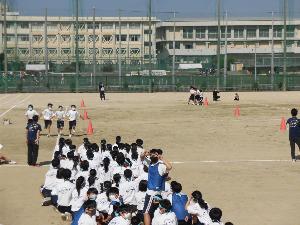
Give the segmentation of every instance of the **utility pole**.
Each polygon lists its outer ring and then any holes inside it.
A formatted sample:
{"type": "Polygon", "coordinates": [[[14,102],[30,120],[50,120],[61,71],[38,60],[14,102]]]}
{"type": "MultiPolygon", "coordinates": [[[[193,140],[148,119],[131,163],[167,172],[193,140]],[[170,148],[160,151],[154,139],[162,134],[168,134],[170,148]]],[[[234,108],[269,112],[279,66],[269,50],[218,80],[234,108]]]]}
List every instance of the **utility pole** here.
{"type": "Polygon", "coordinates": [[[118,58],[118,62],[119,82],[120,89],[121,89],[122,83],[122,72],[121,57],[121,51],[122,53],[121,46],[121,9],[118,10],[119,20],[118,22],[119,26],[119,39],[118,46],[119,44],[118,58]]]}
{"type": "Polygon", "coordinates": [[[217,41],[218,39],[217,48],[217,89],[219,89],[220,81],[220,54],[221,42],[220,38],[221,40],[221,29],[220,22],[221,6],[221,0],[217,0],[217,15],[218,19],[217,17],[218,23],[218,36],[217,41]]]}
{"type": "Polygon", "coordinates": [[[48,58],[48,47],[47,30],[47,21],[48,11],[46,7],[45,11],[45,15],[44,30],[44,48],[45,64],[45,75],[47,78],[47,86],[49,89],[49,82],[48,65],[49,65],[48,58]]]}
{"type": "Polygon", "coordinates": [[[149,31],[148,43],[149,45],[149,70],[148,68],[149,74],[149,92],[151,93],[153,92],[152,87],[152,0],[149,0],[149,7],[148,5],[149,10],[148,15],[149,13],[149,25],[148,23],[149,31]]]}
{"type": "Polygon", "coordinates": [[[227,39],[228,27],[228,14],[226,10],[225,15],[225,40],[224,55],[224,83],[223,85],[226,90],[226,86],[227,72],[227,47],[228,43],[227,39]]]}
{"type": "Polygon", "coordinates": [[[283,12],[284,16],[284,34],[283,51],[283,80],[282,91],[286,91],[286,81],[287,65],[287,48],[286,44],[287,34],[287,0],[284,0],[284,8],[283,12]]]}
{"type": "Polygon", "coordinates": [[[95,87],[96,81],[96,39],[95,24],[95,17],[96,11],[94,6],[93,9],[93,74],[94,80],[93,78],[94,82],[93,81],[94,85],[95,87]]]}
{"type": "Polygon", "coordinates": [[[4,43],[4,50],[3,48],[4,56],[4,78],[5,88],[5,92],[7,92],[7,80],[6,82],[8,71],[8,67],[7,50],[7,21],[6,17],[7,13],[7,2],[8,1],[4,0],[4,11],[3,9],[4,17],[3,27],[4,33],[3,39],[4,43]]]}
{"type": "Polygon", "coordinates": [[[79,24],[78,20],[79,14],[79,0],[76,0],[76,7],[75,5],[76,14],[75,31],[75,50],[76,66],[76,92],[80,91],[79,90],[79,39],[78,41],[79,37],[78,32],[79,24]]]}
{"type": "Polygon", "coordinates": [[[176,42],[175,44],[176,34],[176,23],[175,19],[176,17],[176,13],[174,10],[173,15],[173,20],[174,18],[173,27],[173,51],[172,66],[172,79],[173,91],[177,90],[176,89],[175,84],[175,60],[176,60],[175,56],[176,50],[175,51],[176,42]]]}
{"type": "Polygon", "coordinates": [[[254,79],[256,83],[257,81],[257,43],[255,43],[255,49],[254,56],[255,66],[255,70],[254,79]]]}
{"type": "Polygon", "coordinates": [[[271,51],[272,51],[271,54],[271,85],[273,90],[274,86],[274,11],[272,11],[272,34],[271,38],[272,36],[271,47],[272,48],[271,51]]]}

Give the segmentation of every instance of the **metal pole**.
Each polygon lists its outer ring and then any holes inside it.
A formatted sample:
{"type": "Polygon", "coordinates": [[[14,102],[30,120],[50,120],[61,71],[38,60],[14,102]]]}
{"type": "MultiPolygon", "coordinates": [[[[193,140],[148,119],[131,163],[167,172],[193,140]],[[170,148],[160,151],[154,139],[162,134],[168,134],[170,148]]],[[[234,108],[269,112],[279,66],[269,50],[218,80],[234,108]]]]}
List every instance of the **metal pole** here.
{"type": "Polygon", "coordinates": [[[48,11],[46,7],[45,11],[45,15],[44,32],[44,48],[45,64],[45,76],[47,76],[47,86],[49,89],[49,82],[48,65],[49,65],[48,58],[48,48],[47,31],[47,17],[48,11]]]}
{"type": "Polygon", "coordinates": [[[118,45],[119,43],[118,59],[119,80],[119,85],[121,89],[122,81],[122,72],[121,57],[121,11],[119,8],[119,22],[118,20],[119,26],[119,40],[118,45]]]}
{"type": "Polygon", "coordinates": [[[79,14],[79,0],[76,0],[76,4],[75,8],[76,12],[76,16],[75,31],[75,50],[76,66],[76,92],[78,92],[79,88],[79,45],[78,41],[79,37],[78,32],[79,24],[78,20],[79,14]]]}
{"type": "Polygon", "coordinates": [[[273,90],[274,86],[274,11],[272,11],[272,37],[271,35],[272,39],[272,41],[271,48],[272,46],[271,61],[271,85],[273,90]]]}
{"type": "Polygon", "coordinates": [[[255,54],[254,52],[255,56],[254,54],[255,59],[254,57],[255,63],[255,72],[254,77],[255,75],[254,79],[256,83],[257,79],[257,48],[256,44],[258,43],[255,43],[255,54]]]}
{"type": "Polygon", "coordinates": [[[172,79],[173,91],[175,91],[176,90],[175,85],[175,59],[176,61],[175,54],[175,50],[176,52],[175,48],[176,42],[175,44],[176,34],[176,23],[175,19],[176,17],[176,13],[174,10],[173,15],[174,22],[173,25],[173,51],[172,66],[172,79]]]}
{"type": "Polygon", "coordinates": [[[284,0],[284,8],[283,12],[284,16],[284,34],[283,51],[283,81],[282,90],[285,91],[286,91],[286,81],[287,65],[287,48],[286,44],[287,34],[287,0],[284,0]]]}
{"type": "Polygon", "coordinates": [[[7,92],[7,84],[6,80],[8,72],[8,67],[7,50],[7,21],[6,17],[7,11],[7,2],[8,1],[4,0],[4,11],[3,9],[4,17],[3,27],[4,33],[3,39],[4,43],[3,49],[4,55],[4,78],[5,88],[5,92],[7,92]]]}
{"type": "Polygon", "coordinates": [[[149,71],[148,69],[149,73],[149,91],[150,93],[153,92],[152,87],[152,40],[151,42],[152,38],[152,0],[149,0],[149,13],[148,11],[149,17],[149,25],[148,23],[149,31],[149,35],[148,39],[149,38],[148,42],[149,46],[149,71]]]}
{"type": "Polygon", "coordinates": [[[217,0],[217,15],[218,19],[217,17],[218,23],[218,34],[217,51],[217,89],[219,89],[220,81],[220,54],[221,42],[220,38],[221,40],[221,28],[220,24],[221,4],[221,0],[217,0]]]}
{"type": "Polygon", "coordinates": [[[96,83],[96,39],[95,24],[95,17],[96,11],[94,6],[93,9],[93,73],[94,87],[96,83]]]}
{"type": "Polygon", "coordinates": [[[225,40],[224,55],[224,89],[226,89],[226,85],[227,73],[227,46],[228,42],[227,41],[228,25],[228,14],[226,10],[225,15],[225,40]]]}

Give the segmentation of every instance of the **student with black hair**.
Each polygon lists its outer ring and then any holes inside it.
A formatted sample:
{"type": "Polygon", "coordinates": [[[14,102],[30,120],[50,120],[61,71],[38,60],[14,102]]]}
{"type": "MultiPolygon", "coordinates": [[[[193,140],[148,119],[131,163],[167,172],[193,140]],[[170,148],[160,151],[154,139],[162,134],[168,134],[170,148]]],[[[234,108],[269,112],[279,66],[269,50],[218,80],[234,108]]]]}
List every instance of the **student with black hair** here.
{"type": "Polygon", "coordinates": [[[76,107],[75,105],[71,105],[71,109],[66,113],[67,118],[68,116],[69,124],[69,137],[72,137],[72,134],[76,133],[75,132],[76,127],[77,123],[77,119],[78,119],[80,115],[78,111],[77,112],[76,107]]]}
{"type": "Polygon", "coordinates": [[[27,125],[26,128],[26,136],[28,152],[28,158],[27,162],[29,166],[38,166],[37,162],[39,147],[40,132],[42,131],[41,125],[37,123],[39,118],[36,114],[32,118],[32,122],[27,125]]]}
{"type": "Polygon", "coordinates": [[[112,219],[109,223],[109,225],[130,225],[131,217],[132,217],[132,213],[129,205],[123,205],[119,207],[118,211],[118,215],[112,219]]]}
{"type": "Polygon", "coordinates": [[[209,214],[210,209],[208,204],[203,200],[202,195],[200,191],[195,191],[191,194],[191,198],[189,200],[186,204],[186,209],[190,215],[191,214],[193,217],[193,222],[195,219],[197,220],[201,223],[206,224],[210,224],[211,222],[211,220],[209,214]]]}
{"type": "Polygon", "coordinates": [[[98,170],[97,175],[99,179],[100,183],[104,183],[106,181],[111,181],[112,179],[112,174],[110,168],[110,160],[107,156],[106,158],[104,158],[102,162],[102,166],[100,166],[98,170]]]}
{"type": "Polygon", "coordinates": [[[138,185],[138,192],[135,193],[134,198],[133,205],[136,205],[138,210],[137,215],[142,221],[143,219],[143,211],[145,200],[147,188],[147,180],[141,180],[138,185]]]}
{"type": "Polygon", "coordinates": [[[124,204],[128,204],[132,205],[134,203],[134,199],[136,188],[136,183],[133,181],[132,176],[132,172],[130,169],[126,169],[125,171],[124,169],[124,181],[120,183],[119,187],[120,191],[120,194],[123,200],[124,204]]]}
{"type": "Polygon", "coordinates": [[[182,185],[179,183],[175,181],[172,181],[171,183],[171,187],[172,193],[168,198],[172,205],[171,211],[174,212],[177,218],[178,222],[179,225],[187,225],[189,220],[189,214],[185,208],[186,205],[188,201],[188,198],[186,194],[181,193],[182,189],[182,185]]]}
{"type": "Polygon", "coordinates": [[[54,115],[56,117],[57,121],[57,128],[58,136],[62,135],[62,132],[64,128],[64,119],[66,115],[66,113],[63,108],[64,107],[60,105],[54,115]]]}
{"type": "Polygon", "coordinates": [[[97,225],[96,218],[96,201],[92,200],[87,200],[83,205],[84,212],[81,216],[78,222],[78,225],[97,225]]]}
{"type": "MultiPolygon", "coordinates": [[[[74,151],[71,151],[67,153],[67,157],[62,159],[61,159],[60,163],[62,168],[68,169],[72,171],[74,167],[74,151]]],[[[73,146],[69,146],[72,147],[73,149],[73,146]]]]}
{"type": "Polygon", "coordinates": [[[221,221],[222,216],[222,212],[221,209],[217,208],[212,208],[209,213],[209,215],[211,219],[212,222],[208,225],[223,225],[223,223],[221,221]]]}
{"type": "Polygon", "coordinates": [[[78,173],[76,175],[76,179],[80,176],[82,176],[87,180],[89,176],[89,162],[86,160],[82,161],[81,161],[79,165],[80,168],[79,169],[78,173]]]}
{"type": "Polygon", "coordinates": [[[145,199],[145,203],[143,211],[144,213],[144,224],[146,225],[150,225],[151,223],[151,219],[150,215],[153,214],[154,210],[153,204],[154,196],[163,193],[161,192],[165,190],[165,182],[166,176],[165,176],[172,168],[172,167],[171,163],[164,159],[162,155],[159,155],[159,153],[156,149],[152,149],[150,152],[150,158],[151,162],[150,162],[148,174],[147,193],[145,199]]]}
{"type": "Polygon", "coordinates": [[[110,203],[108,213],[107,221],[110,221],[113,217],[117,216],[115,214],[115,212],[117,212],[120,206],[123,205],[122,199],[121,198],[119,194],[119,189],[117,187],[113,187],[113,185],[106,193],[109,201],[110,203]]]}
{"type": "Polygon", "coordinates": [[[47,136],[48,137],[50,137],[50,132],[52,131],[50,131],[52,123],[52,120],[55,114],[54,113],[53,108],[52,110],[53,105],[52,103],[48,103],[47,107],[42,113],[44,120],[45,125],[45,129],[48,131],[47,136]]]}
{"type": "Polygon", "coordinates": [[[137,216],[133,216],[131,219],[131,224],[129,225],[141,225],[142,223],[142,219],[141,218],[137,216]]]}
{"type": "Polygon", "coordinates": [[[227,222],[223,225],[233,225],[233,223],[231,222],[227,222]]]}
{"type": "Polygon", "coordinates": [[[28,108],[26,112],[25,111],[25,115],[27,120],[27,125],[31,123],[33,120],[33,116],[39,116],[38,112],[35,110],[34,109],[32,104],[28,105],[28,108]]]}
{"type": "Polygon", "coordinates": [[[139,158],[144,152],[143,143],[144,145],[144,143],[142,139],[138,138],[136,141],[136,146],[137,144],[136,148],[137,146],[137,151],[139,155],[139,158]]]}
{"type": "Polygon", "coordinates": [[[76,188],[73,190],[72,195],[72,199],[70,203],[71,207],[72,215],[76,214],[79,211],[83,204],[85,200],[87,193],[88,189],[86,186],[85,178],[81,176],[79,177],[78,177],[75,184],[76,188]]]}
{"type": "MultiPolygon", "coordinates": [[[[51,192],[54,187],[57,174],[57,172],[60,166],[60,161],[58,158],[54,158],[51,162],[51,166],[47,172],[45,176],[45,180],[44,184],[41,188],[41,193],[43,196],[45,198],[51,197],[51,192]]],[[[44,199],[44,201],[48,201],[49,199],[44,199]]]]}
{"type": "Polygon", "coordinates": [[[56,186],[52,191],[52,195],[57,195],[57,208],[60,213],[62,213],[62,217],[64,220],[70,216],[71,211],[71,207],[72,193],[75,188],[75,185],[70,181],[71,175],[71,171],[68,169],[64,169],[62,172],[62,176],[64,181],[56,186]]]}
{"type": "Polygon", "coordinates": [[[101,102],[103,99],[105,102],[105,88],[103,83],[101,82],[99,82],[99,87],[98,87],[100,95],[101,102]]]}
{"type": "Polygon", "coordinates": [[[297,145],[300,150],[300,122],[298,118],[297,119],[298,110],[295,108],[294,107],[291,111],[291,113],[292,117],[287,120],[286,124],[290,125],[289,126],[289,139],[290,143],[291,153],[292,162],[296,162],[295,150],[295,146],[297,143],[297,145]]]}
{"type": "Polygon", "coordinates": [[[218,101],[220,99],[219,92],[217,89],[214,89],[213,94],[213,101],[218,101]]]}
{"type": "Polygon", "coordinates": [[[107,194],[106,192],[110,189],[112,185],[110,181],[105,181],[101,186],[101,193],[98,195],[96,200],[97,204],[97,210],[101,213],[103,217],[102,219],[106,219],[107,218],[110,204],[110,200],[109,202],[107,194]]]}
{"type": "Polygon", "coordinates": [[[113,182],[112,186],[115,187],[119,188],[119,187],[121,180],[121,175],[117,173],[118,174],[114,174],[113,177],[113,182]]]}
{"type": "Polygon", "coordinates": [[[159,206],[154,213],[154,216],[152,221],[152,225],[177,225],[177,219],[175,213],[171,211],[172,206],[169,200],[165,199],[164,199],[159,202],[159,206]]]}
{"type": "Polygon", "coordinates": [[[121,136],[116,136],[116,140],[115,144],[112,145],[112,147],[116,147],[114,146],[118,147],[118,146],[121,142],[122,139],[121,136]]]}
{"type": "Polygon", "coordinates": [[[189,89],[190,96],[188,100],[188,104],[190,104],[191,100],[193,105],[195,104],[195,102],[196,88],[192,86],[190,86],[190,91],[189,89]]]}

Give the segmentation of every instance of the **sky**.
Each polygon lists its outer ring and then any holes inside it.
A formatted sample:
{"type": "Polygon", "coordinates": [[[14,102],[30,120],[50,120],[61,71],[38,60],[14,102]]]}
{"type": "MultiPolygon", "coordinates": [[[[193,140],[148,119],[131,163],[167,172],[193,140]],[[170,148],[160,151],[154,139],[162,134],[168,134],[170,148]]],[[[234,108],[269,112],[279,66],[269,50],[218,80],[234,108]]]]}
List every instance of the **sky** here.
{"type": "MultiPolygon", "coordinates": [[[[154,15],[160,18],[167,18],[171,16],[171,14],[166,12],[174,11],[178,12],[177,16],[182,17],[191,18],[216,17],[216,0],[152,0],[153,8],[153,15],[154,15]]],[[[92,15],[92,8],[95,7],[97,16],[116,16],[118,9],[122,9],[122,15],[127,16],[136,16],[147,15],[147,10],[148,0],[80,0],[80,14],[83,16],[92,15]]],[[[273,11],[277,12],[278,17],[282,15],[283,0],[221,0],[223,12],[228,11],[228,15],[234,17],[270,17],[270,12],[273,11]]],[[[72,15],[72,8],[74,0],[7,0],[16,11],[19,11],[21,15],[42,15],[42,14],[47,6],[49,15],[72,15]]],[[[289,15],[291,18],[300,17],[300,0],[288,0],[289,4],[289,15]]]]}

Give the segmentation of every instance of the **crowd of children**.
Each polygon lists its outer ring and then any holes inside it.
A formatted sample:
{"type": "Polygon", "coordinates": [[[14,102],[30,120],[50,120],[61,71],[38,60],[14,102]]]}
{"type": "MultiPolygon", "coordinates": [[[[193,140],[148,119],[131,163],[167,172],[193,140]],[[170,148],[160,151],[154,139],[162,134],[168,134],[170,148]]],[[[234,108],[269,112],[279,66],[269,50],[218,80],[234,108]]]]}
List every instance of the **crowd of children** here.
{"type": "MultiPolygon", "coordinates": [[[[41,188],[41,193],[44,199],[43,206],[52,205],[61,215],[63,220],[70,220],[72,225],[102,225],[106,224],[113,225],[175,225],[179,224],[216,225],[221,225],[222,211],[218,208],[213,208],[204,200],[200,191],[193,191],[189,197],[182,192],[182,186],[179,182],[171,181],[170,174],[172,167],[171,163],[163,157],[163,151],[159,149],[144,150],[143,145],[143,140],[137,139],[133,144],[122,143],[121,137],[117,135],[115,144],[108,144],[103,138],[99,145],[91,142],[85,137],[81,146],[77,147],[72,144],[72,140],[59,137],[54,148],[51,166],[46,174],[44,184],[41,188]]],[[[228,221],[225,225],[232,225],[228,221]]]]}
{"type": "Polygon", "coordinates": [[[191,101],[193,105],[202,105],[203,103],[203,95],[204,95],[202,90],[200,90],[197,88],[193,86],[190,86],[190,96],[188,100],[188,103],[189,105],[191,101]]]}

